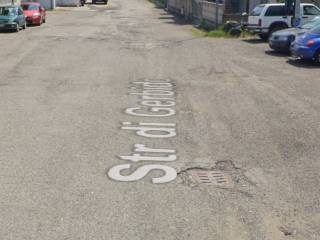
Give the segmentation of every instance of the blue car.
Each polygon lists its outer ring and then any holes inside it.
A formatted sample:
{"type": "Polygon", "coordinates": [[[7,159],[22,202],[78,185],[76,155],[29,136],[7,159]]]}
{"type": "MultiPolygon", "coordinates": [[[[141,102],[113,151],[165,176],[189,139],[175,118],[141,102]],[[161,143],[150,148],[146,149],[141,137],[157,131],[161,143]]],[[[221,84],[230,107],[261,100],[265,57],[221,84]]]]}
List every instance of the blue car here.
{"type": "Polygon", "coordinates": [[[294,28],[290,28],[277,31],[273,33],[272,34],[269,39],[269,44],[270,48],[276,51],[283,52],[289,52],[290,50],[291,43],[295,40],[296,35],[302,34],[308,31],[317,26],[320,26],[320,16],[318,16],[309,21],[301,26],[294,28]]]}
{"type": "Polygon", "coordinates": [[[318,26],[302,34],[298,34],[295,40],[292,44],[291,47],[291,51],[293,55],[293,56],[298,57],[303,59],[312,60],[319,64],[320,64],[320,26],[318,26]]]}
{"type": "Polygon", "coordinates": [[[25,29],[26,27],[26,21],[22,8],[19,6],[2,6],[4,7],[0,7],[0,30],[11,30],[19,32],[20,28],[25,29]]]}

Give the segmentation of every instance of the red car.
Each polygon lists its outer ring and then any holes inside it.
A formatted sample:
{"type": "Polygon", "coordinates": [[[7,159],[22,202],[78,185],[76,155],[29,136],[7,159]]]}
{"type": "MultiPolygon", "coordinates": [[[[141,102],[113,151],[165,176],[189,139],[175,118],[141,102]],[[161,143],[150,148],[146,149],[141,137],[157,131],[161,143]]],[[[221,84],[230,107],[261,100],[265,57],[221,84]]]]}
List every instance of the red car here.
{"type": "Polygon", "coordinates": [[[42,7],[41,7],[40,3],[34,2],[22,2],[21,5],[22,9],[23,9],[26,20],[28,25],[36,25],[40,26],[41,24],[46,22],[46,12],[44,8],[42,7]]]}

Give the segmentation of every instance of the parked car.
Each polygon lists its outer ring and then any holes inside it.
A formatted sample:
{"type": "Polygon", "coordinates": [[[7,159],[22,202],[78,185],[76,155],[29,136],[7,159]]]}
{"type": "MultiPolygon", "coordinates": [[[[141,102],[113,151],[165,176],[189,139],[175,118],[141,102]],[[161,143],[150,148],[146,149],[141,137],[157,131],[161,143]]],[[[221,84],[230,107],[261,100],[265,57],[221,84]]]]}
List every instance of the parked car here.
{"type": "Polygon", "coordinates": [[[46,22],[46,10],[39,4],[41,3],[33,2],[22,2],[21,5],[22,8],[28,25],[36,25],[40,26],[41,24],[46,22]]]}
{"type": "MultiPolygon", "coordinates": [[[[292,27],[292,14],[288,14],[285,4],[261,4],[256,7],[253,10],[249,15],[248,19],[247,28],[249,32],[257,34],[263,39],[267,39],[273,32],[283,29],[287,28],[292,27]]],[[[301,24],[304,24],[312,19],[317,16],[320,16],[320,9],[313,4],[309,4],[303,3],[301,6],[301,13],[302,19],[301,24]]]]}
{"type": "Polygon", "coordinates": [[[109,3],[108,2],[108,0],[92,0],[92,4],[95,4],[100,1],[104,3],[105,4],[109,3]]]}
{"type": "Polygon", "coordinates": [[[26,20],[21,7],[19,6],[3,6],[5,7],[0,7],[0,30],[12,30],[18,32],[19,32],[20,28],[25,29],[26,27],[26,20]]]}
{"type": "Polygon", "coordinates": [[[303,59],[312,60],[319,64],[320,64],[320,26],[318,26],[302,34],[298,34],[295,41],[292,43],[291,47],[291,51],[293,55],[293,56],[298,57],[303,59]]]}
{"type": "Polygon", "coordinates": [[[292,42],[294,41],[297,34],[301,34],[306,32],[311,29],[317,26],[320,26],[320,16],[318,16],[313,19],[305,24],[299,27],[295,28],[291,28],[278,31],[277,31],[273,33],[272,34],[269,39],[269,44],[270,48],[277,51],[288,52],[290,51],[290,47],[292,42]]]}

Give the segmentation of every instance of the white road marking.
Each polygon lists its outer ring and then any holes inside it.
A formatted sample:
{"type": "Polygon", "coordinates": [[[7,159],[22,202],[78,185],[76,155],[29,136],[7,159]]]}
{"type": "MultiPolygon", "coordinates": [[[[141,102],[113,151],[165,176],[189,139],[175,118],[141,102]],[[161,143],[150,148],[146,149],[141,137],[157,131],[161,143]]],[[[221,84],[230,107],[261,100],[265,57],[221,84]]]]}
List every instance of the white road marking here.
{"type": "Polygon", "coordinates": [[[140,152],[157,153],[175,153],[176,151],[177,150],[167,149],[157,149],[145,147],[147,146],[143,144],[135,144],[134,147],[135,147],[134,151],[136,152],[140,152]]]}
{"type": "Polygon", "coordinates": [[[141,110],[141,108],[137,107],[133,108],[129,108],[125,110],[126,113],[130,115],[144,117],[167,117],[175,115],[175,110],[170,108],[160,107],[151,107],[149,111],[146,110],[146,112],[153,112],[157,113],[161,112],[165,112],[167,113],[159,114],[155,114],[139,113],[135,110],[141,110]]]}
{"type": "MultiPolygon", "coordinates": [[[[146,117],[161,118],[174,116],[176,113],[175,109],[173,108],[176,104],[174,97],[175,93],[174,89],[175,85],[168,80],[149,80],[132,82],[138,86],[130,89],[136,91],[128,94],[139,96],[141,107],[131,107],[126,109],[125,112],[128,115],[141,118],[146,117]]],[[[140,166],[135,170],[131,170],[133,168],[131,164],[121,164],[111,168],[108,173],[108,175],[112,180],[124,182],[137,181],[142,179],[150,172],[160,170],[165,174],[162,177],[152,178],[152,183],[165,183],[173,181],[176,177],[177,173],[175,169],[166,165],[154,164],[147,164],[140,166]],[[121,174],[122,170],[130,170],[131,174],[127,175],[121,174]]],[[[123,121],[120,129],[125,130],[134,131],[136,135],[149,139],[171,138],[176,136],[176,123],[150,122],[142,122],[134,123],[123,121]]],[[[177,159],[176,150],[163,148],[152,148],[148,147],[144,144],[139,143],[134,145],[134,147],[132,155],[120,155],[118,156],[121,160],[134,162],[172,162],[177,159]]]]}
{"type": "Polygon", "coordinates": [[[112,179],[118,181],[124,182],[128,182],[137,181],[142,179],[150,172],[155,170],[159,170],[164,172],[164,175],[161,177],[152,178],[152,183],[158,184],[163,183],[167,183],[172,181],[176,179],[177,175],[177,173],[175,169],[171,167],[163,165],[155,165],[153,164],[149,165],[145,165],[138,168],[133,172],[129,175],[123,175],[122,176],[121,171],[132,168],[130,164],[123,164],[112,167],[109,171],[108,176],[112,179]]]}
{"type": "Polygon", "coordinates": [[[175,156],[174,154],[163,157],[155,156],[143,156],[140,154],[134,154],[130,156],[120,156],[119,155],[120,159],[130,161],[136,162],[143,161],[156,161],[171,162],[176,160],[177,158],[176,154],[175,156]]]}
{"type": "Polygon", "coordinates": [[[157,127],[151,127],[135,126],[132,126],[128,127],[123,127],[120,129],[127,130],[132,130],[136,131],[136,134],[143,137],[152,138],[170,138],[176,136],[176,130],[175,128],[157,127]]]}

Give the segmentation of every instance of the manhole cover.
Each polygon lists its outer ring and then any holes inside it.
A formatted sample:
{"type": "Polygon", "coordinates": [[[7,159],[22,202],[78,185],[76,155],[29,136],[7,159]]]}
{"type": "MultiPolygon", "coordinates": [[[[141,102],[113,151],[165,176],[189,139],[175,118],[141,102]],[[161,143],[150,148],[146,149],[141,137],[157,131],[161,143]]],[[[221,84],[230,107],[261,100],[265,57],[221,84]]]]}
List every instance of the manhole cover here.
{"type": "Polygon", "coordinates": [[[232,179],[230,175],[224,172],[220,171],[193,171],[191,174],[192,179],[195,183],[199,183],[204,184],[217,186],[225,188],[231,188],[234,186],[233,183],[232,179]]]}

